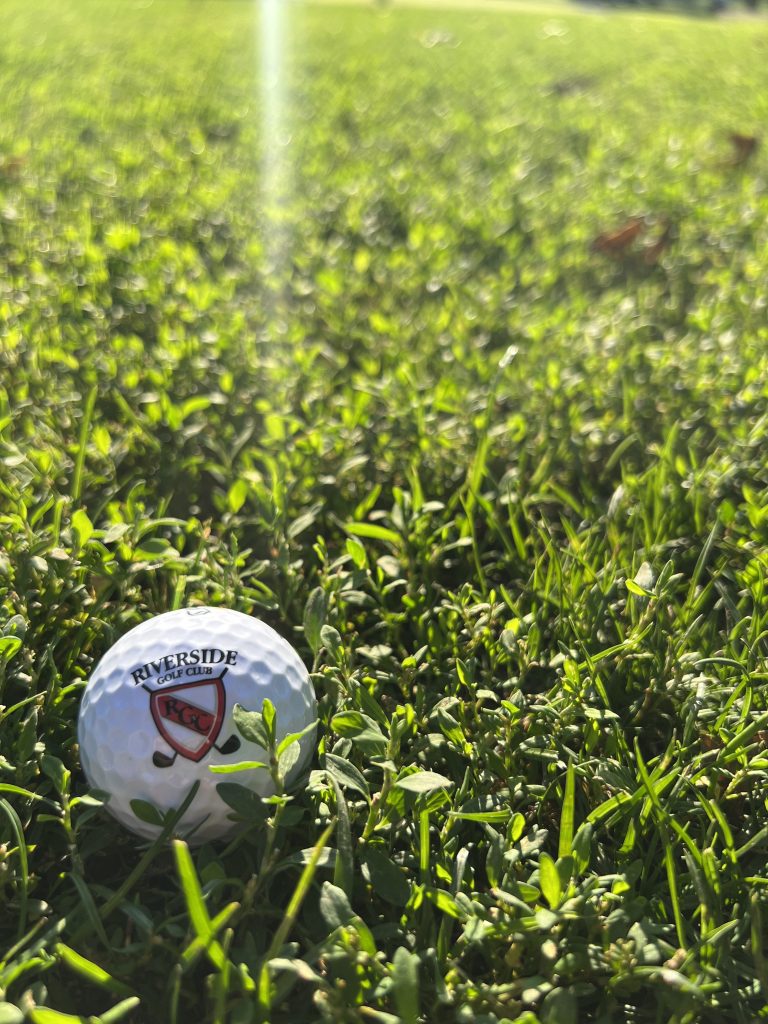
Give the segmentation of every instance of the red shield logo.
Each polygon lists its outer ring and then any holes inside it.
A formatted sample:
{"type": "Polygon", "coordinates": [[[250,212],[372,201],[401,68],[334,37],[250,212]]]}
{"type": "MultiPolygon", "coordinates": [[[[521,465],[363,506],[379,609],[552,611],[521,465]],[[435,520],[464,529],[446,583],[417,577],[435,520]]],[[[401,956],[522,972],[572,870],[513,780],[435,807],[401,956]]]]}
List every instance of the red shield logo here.
{"type": "Polygon", "coordinates": [[[152,691],[150,695],[150,708],[153,719],[160,734],[176,753],[195,762],[202,760],[216,742],[223,722],[225,703],[225,692],[222,677],[184,683],[152,691]]]}

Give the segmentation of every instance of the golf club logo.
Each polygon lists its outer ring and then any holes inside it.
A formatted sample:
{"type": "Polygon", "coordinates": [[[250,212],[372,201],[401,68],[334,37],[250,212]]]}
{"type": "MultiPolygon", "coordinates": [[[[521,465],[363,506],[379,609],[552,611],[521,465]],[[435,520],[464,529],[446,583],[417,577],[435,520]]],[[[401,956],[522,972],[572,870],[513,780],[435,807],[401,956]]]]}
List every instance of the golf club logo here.
{"type": "Polygon", "coordinates": [[[226,692],[224,682],[229,666],[236,662],[237,652],[211,648],[175,653],[146,664],[132,672],[134,682],[148,692],[151,716],[160,735],[172,752],[155,750],[152,763],[159,768],[169,768],[179,755],[197,764],[213,749],[226,756],[240,748],[240,739],[234,733],[221,745],[217,743],[224,722],[226,706],[226,692]],[[145,681],[154,676],[155,685],[151,686],[145,681]]]}
{"type": "Polygon", "coordinates": [[[215,679],[188,682],[150,692],[150,708],[153,719],[160,734],[176,753],[195,762],[199,762],[215,744],[222,726],[226,698],[222,676],[215,679]]]}

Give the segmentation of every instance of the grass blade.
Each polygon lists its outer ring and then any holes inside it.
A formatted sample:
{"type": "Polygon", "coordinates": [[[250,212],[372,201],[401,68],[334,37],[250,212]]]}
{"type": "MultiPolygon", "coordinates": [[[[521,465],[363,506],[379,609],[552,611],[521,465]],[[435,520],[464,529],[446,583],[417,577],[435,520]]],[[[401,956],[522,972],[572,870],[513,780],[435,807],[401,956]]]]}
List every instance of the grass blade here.
{"type": "Polygon", "coordinates": [[[55,946],[55,951],[65,965],[85,979],[98,986],[114,993],[128,997],[133,997],[134,993],[126,984],[115,978],[102,968],[61,942],[55,946]]]}
{"type": "Polygon", "coordinates": [[[27,848],[22,825],[16,812],[9,802],[4,799],[0,799],[0,806],[5,812],[10,822],[16,840],[21,874],[19,902],[19,920],[17,928],[17,940],[20,940],[26,927],[28,906],[28,886],[29,878],[27,848]]]}
{"type": "Polygon", "coordinates": [[[200,943],[204,948],[214,966],[220,971],[225,967],[226,959],[223,949],[216,939],[210,917],[207,910],[189,849],[185,841],[177,839],[173,843],[177,869],[181,883],[191,924],[200,943]]]}
{"type": "Polygon", "coordinates": [[[93,413],[98,392],[98,385],[93,385],[88,394],[85,405],[79,431],[78,446],[71,488],[72,505],[77,505],[81,499],[82,489],[83,472],[86,456],[88,439],[93,413]]]}
{"type": "Polygon", "coordinates": [[[575,823],[575,769],[573,761],[570,761],[567,768],[565,791],[562,805],[558,851],[558,858],[566,857],[571,855],[575,823]]]}
{"type": "Polygon", "coordinates": [[[274,934],[269,947],[262,961],[257,984],[257,995],[262,1022],[268,1020],[272,1001],[269,962],[276,957],[289,935],[302,904],[308,893],[321,856],[334,830],[336,822],[332,821],[323,832],[314,847],[310,858],[303,870],[290,900],[284,916],[274,934]]]}

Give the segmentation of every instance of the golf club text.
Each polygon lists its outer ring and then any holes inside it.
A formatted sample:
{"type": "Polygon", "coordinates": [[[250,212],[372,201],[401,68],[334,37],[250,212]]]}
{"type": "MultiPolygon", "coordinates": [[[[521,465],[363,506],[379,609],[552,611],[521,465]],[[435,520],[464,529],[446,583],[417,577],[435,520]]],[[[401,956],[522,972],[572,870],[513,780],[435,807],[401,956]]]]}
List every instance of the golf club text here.
{"type": "MultiPolygon", "coordinates": [[[[238,651],[213,648],[202,648],[168,654],[156,660],[151,661],[132,671],[131,675],[135,684],[139,685],[153,676],[162,672],[168,674],[174,669],[186,667],[188,675],[205,675],[210,674],[210,670],[203,670],[199,668],[194,672],[191,666],[220,665],[235,665],[238,651]]],[[[174,678],[182,673],[175,673],[166,678],[174,678]]]]}

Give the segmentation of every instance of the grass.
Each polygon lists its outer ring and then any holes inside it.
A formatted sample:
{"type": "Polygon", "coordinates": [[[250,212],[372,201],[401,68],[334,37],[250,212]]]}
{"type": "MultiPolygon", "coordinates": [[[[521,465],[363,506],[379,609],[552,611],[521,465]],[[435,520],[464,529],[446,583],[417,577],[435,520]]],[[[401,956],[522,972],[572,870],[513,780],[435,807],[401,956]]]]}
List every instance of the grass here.
{"type": "Polygon", "coordinates": [[[766,26],[550,13],[291,8],[284,199],[276,210],[260,176],[271,140],[261,138],[256,35],[247,3],[27,3],[5,0],[0,68],[0,1022],[381,1022],[751,1022],[766,1015],[768,533],[766,282],[768,250],[765,152],[731,167],[728,131],[760,135],[768,118],[766,26]],[[195,602],[231,606],[267,619],[294,643],[312,670],[321,716],[318,754],[307,782],[281,811],[228,790],[249,832],[229,846],[139,845],[106,815],[80,774],[75,727],[80,696],[93,664],[116,638],[149,615],[195,602]],[[661,257],[592,251],[593,239],[642,215],[652,240],[671,225],[661,257]]]}

